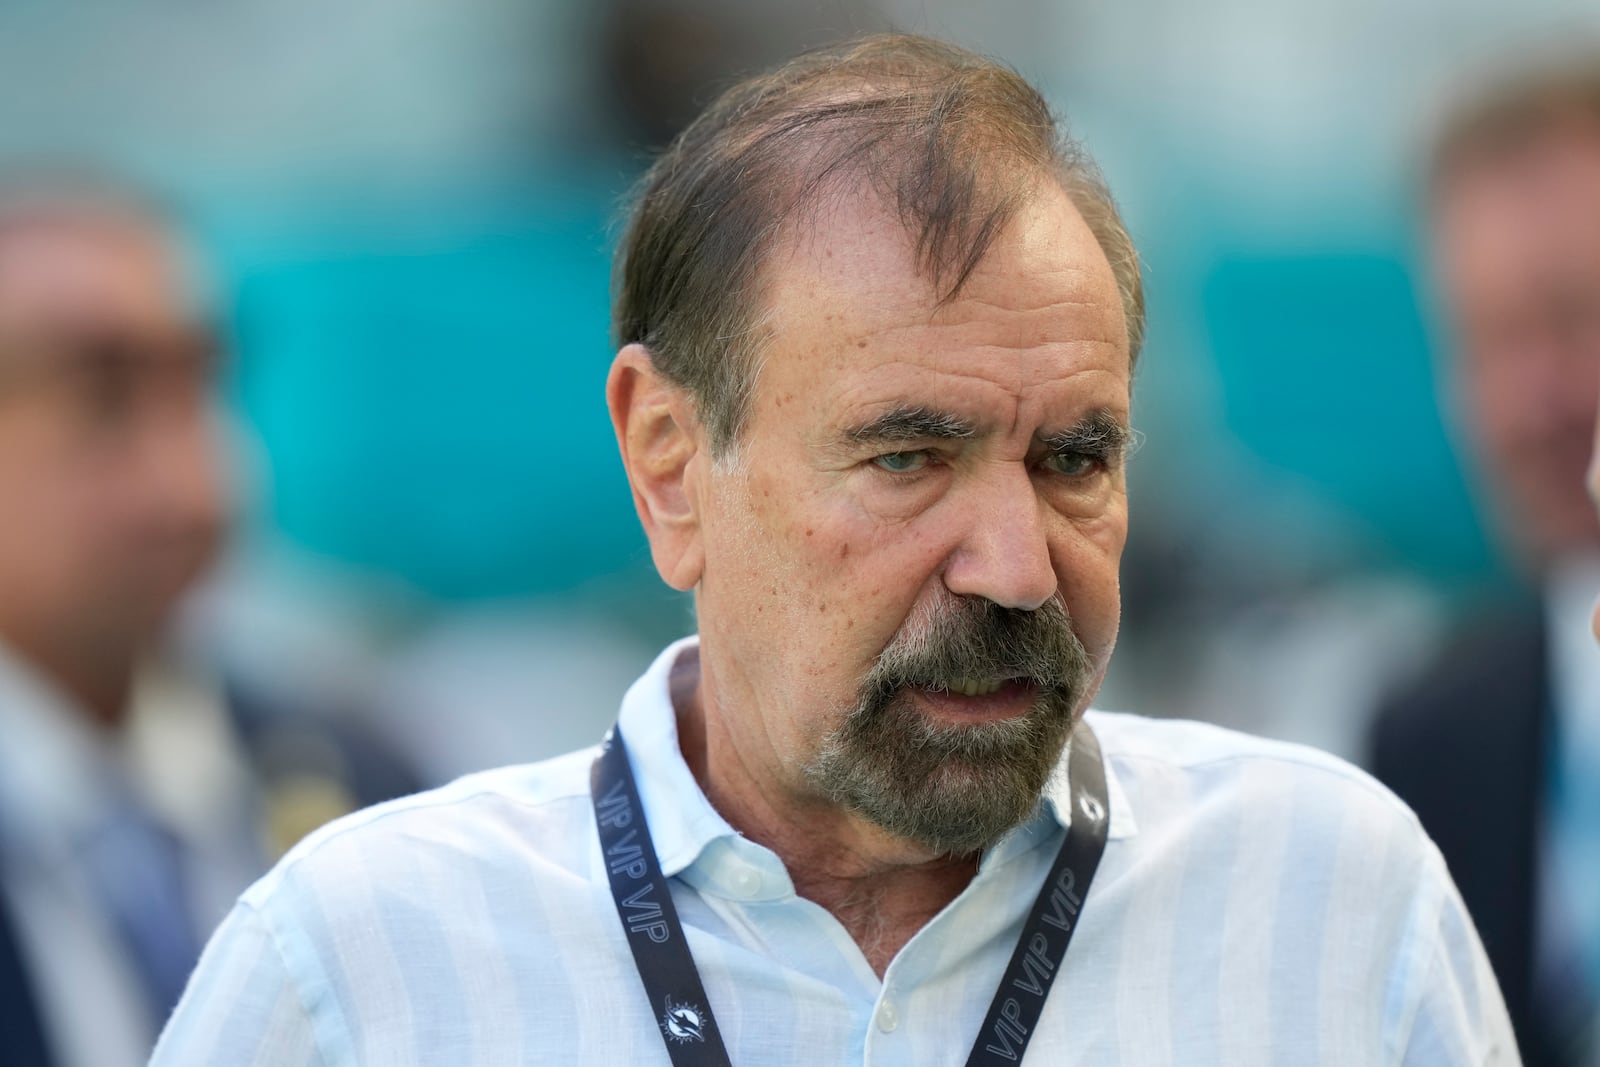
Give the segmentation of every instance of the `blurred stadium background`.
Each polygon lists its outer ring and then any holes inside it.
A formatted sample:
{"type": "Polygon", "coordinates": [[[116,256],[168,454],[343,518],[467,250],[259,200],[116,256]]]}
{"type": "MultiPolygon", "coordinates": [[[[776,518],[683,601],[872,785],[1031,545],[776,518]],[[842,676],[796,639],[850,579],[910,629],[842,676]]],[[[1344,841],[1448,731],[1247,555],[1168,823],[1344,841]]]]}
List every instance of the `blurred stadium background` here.
{"type": "Polygon", "coordinates": [[[597,738],[624,688],[661,642],[690,628],[689,605],[653,577],[604,415],[610,255],[624,194],[656,145],[728,78],[845,34],[889,27],[934,33],[1003,57],[1042,87],[1105,168],[1145,257],[1152,319],[1135,412],[1146,442],[1133,463],[1134,534],[1125,566],[1125,639],[1102,704],[1209,718],[1318,743],[1353,756],[1366,701],[1427,649],[1451,610],[1508,579],[1450,447],[1432,371],[1438,345],[1420,272],[1418,168],[1439,106],[1489,66],[1600,30],[1592,1],[1372,0],[1070,2],[622,0],[582,4],[527,0],[230,0],[212,5],[173,0],[16,0],[0,6],[0,164],[69,163],[128,173],[171,195],[211,253],[232,358],[226,378],[243,512],[234,553],[192,615],[195,638],[242,672],[295,695],[359,701],[387,719],[438,779],[487,763],[534,758],[597,738]]]}

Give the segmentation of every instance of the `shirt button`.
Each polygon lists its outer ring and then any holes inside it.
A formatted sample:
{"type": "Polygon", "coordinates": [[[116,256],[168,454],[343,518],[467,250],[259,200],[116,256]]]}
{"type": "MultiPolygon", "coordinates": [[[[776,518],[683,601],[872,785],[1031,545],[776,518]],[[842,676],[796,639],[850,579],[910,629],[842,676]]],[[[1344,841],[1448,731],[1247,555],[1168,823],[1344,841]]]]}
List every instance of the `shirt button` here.
{"type": "Polygon", "coordinates": [[[898,1013],[893,1001],[885,1000],[880,1006],[877,1013],[877,1024],[880,1030],[885,1033],[892,1033],[898,1026],[898,1013]]]}
{"type": "Polygon", "coordinates": [[[761,876],[755,871],[748,869],[741,869],[733,876],[732,886],[736,894],[741,897],[748,898],[755,896],[760,890],[762,882],[761,876]]]}

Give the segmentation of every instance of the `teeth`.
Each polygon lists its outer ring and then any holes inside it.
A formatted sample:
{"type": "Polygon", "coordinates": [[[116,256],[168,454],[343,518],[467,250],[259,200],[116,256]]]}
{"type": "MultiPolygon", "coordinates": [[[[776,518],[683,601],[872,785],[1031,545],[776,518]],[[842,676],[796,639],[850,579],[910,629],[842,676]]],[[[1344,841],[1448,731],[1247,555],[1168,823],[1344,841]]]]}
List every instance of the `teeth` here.
{"type": "Polygon", "coordinates": [[[951,684],[951,690],[968,697],[989,695],[997,691],[1003,683],[999,680],[989,681],[981,681],[973,679],[963,679],[951,684]]]}

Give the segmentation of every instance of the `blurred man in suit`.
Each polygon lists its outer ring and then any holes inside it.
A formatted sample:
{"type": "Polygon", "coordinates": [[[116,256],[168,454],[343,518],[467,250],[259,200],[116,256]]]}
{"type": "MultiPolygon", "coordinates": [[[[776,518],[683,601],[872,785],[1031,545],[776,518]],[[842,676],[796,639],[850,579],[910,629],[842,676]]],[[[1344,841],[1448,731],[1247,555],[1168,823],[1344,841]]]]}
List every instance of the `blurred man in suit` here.
{"type": "Polygon", "coordinates": [[[405,790],[402,777],[368,790],[340,769],[308,775],[308,751],[364,753],[324,723],[219,698],[220,686],[198,684],[195,672],[154,668],[177,605],[215,557],[228,524],[229,494],[211,388],[217,347],[201,303],[192,253],[151,207],[116,191],[59,182],[0,190],[0,630],[0,1027],[0,1066],[113,1067],[143,1063],[209,929],[232,898],[278,852],[269,830],[318,809],[325,817],[405,790]]]}
{"type": "Polygon", "coordinates": [[[1443,851],[1489,950],[1529,1064],[1596,1063],[1596,1008],[1600,984],[1600,676],[1586,621],[1600,585],[1600,524],[1583,491],[1600,385],[1600,56],[1584,64],[1541,72],[1498,89],[1459,112],[1438,142],[1431,177],[1431,262],[1454,337],[1449,390],[1463,439],[1481,472],[1496,524],[1528,579],[1531,595],[1479,616],[1406,691],[1393,695],[1376,720],[1372,741],[1373,769],[1415,808],[1443,851]]]}

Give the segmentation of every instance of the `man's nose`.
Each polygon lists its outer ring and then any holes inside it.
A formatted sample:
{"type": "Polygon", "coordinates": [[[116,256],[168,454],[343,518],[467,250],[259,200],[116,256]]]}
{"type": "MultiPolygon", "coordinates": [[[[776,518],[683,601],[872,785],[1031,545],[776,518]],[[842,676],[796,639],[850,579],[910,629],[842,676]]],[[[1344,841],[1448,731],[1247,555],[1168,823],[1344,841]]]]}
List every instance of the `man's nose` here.
{"type": "Polygon", "coordinates": [[[217,414],[205,400],[173,405],[148,427],[144,442],[144,463],[152,517],[168,528],[202,540],[214,539],[228,522],[229,496],[224,473],[222,435],[217,414]]]}
{"type": "Polygon", "coordinates": [[[1046,510],[1025,467],[1016,464],[972,491],[961,504],[967,526],[963,537],[946,564],[943,577],[945,586],[954,594],[982,597],[1009,609],[1036,610],[1058,591],[1058,580],[1051,557],[1046,510]]]}

